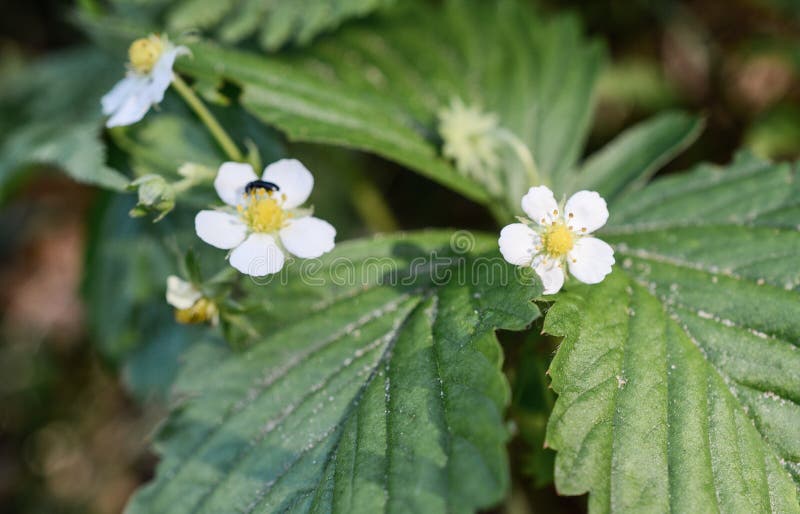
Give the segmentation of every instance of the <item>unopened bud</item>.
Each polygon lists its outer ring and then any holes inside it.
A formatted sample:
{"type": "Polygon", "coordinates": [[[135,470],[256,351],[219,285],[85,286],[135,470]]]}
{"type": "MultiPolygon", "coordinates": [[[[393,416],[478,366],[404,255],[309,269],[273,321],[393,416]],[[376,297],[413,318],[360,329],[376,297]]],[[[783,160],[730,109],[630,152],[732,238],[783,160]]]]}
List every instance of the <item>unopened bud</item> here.
{"type": "Polygon", "coordinates": [[[146,175],[132,182],[129,188],[138,190],[138,203],[130,212],[130,216],[137,217],[144,216],[148,214],[156,214],[155,221],[159,221],[175,207],[175,192],[171,184],[159,175],[150,174],[152,175],[146,175]]]}

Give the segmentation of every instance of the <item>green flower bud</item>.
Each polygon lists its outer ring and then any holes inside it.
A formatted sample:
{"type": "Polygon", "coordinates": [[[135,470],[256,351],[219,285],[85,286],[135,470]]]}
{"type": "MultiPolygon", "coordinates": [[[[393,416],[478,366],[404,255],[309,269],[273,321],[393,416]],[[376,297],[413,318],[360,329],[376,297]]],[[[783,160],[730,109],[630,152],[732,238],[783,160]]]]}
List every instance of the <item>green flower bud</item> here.
{"type": "Polygon", "coordinates": [[[137,217],[144,216],[148,214],[156,214],[155,222],[159,221],[175,207],[175,192],[173,186],[166,180],[162,176],[151,174],[139,178],[131,183],[129,189],[138,191],[138,203],[130,212],[131,217],[137,217]]]}

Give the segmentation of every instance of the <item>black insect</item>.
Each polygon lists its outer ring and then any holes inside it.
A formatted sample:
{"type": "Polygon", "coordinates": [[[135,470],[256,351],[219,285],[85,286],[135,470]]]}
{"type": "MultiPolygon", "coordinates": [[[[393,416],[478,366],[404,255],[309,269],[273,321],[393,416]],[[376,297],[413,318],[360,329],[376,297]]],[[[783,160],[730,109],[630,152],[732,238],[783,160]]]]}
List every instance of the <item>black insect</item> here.
{"type": "Polygon", "coordinates": [[[260,180],[255,180],[250,182],[246,185],[244,191],[248,194],[255,189],[263,189],[269,191],[278,191],[281,189],[278,185],[268,181],[260,180]]]}

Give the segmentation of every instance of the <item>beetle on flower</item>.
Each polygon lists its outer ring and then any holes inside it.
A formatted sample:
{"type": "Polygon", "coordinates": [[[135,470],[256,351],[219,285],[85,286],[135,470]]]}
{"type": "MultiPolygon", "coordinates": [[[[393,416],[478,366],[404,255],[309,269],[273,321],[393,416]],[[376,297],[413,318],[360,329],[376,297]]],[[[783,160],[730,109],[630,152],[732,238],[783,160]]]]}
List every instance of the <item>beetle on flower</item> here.
{"type": "Polygon", "coordinates": [[[545,294],[554,294],[560,290],[566,278],[566,267],[577,280],[589,284],[599,283],[609,274],[615,261],[613,249],[609,245],[591,234],[606,224],[609,214],[605,200],[595,191],[579,191],[571,196],[562,207],[558,205],[551,190],[545,186],[531,187],[521,202],[522,209],[530,219],[520,218],[521,222],[508,225],[502,229],[499,240],[500,250],[505,260],[514,265],[532,267],[542,280],[545,294]]]}
{"type": "Polygon", "coordinates": [[[166,36],[151,35],[133,42],[129,48],[129,60],[128,71],[124,79],[118,82],[101,100],[103,113],[110,116],[105,126],[110,127],[130,125],[139,121],[143,118],[152,105],[160,103],[174,76],[172,68],[177,56],[189,54],[187,47],[173,45],[166,36]]]}
{"type": "Polygon", "coordinates": [[[293,159],[282,159],[266,167],[260,180],[248,163],[225,162],[220,168],[214,183],[217,194],[228,206],[219,210],[203,210],[196,215],[195,224],[197,234],[204,242],[221,249],[232,250],[229,256],[230,264],[242,273],[253,276],[263,276],[279,272],[283,267],[286,253],[302,258],[316,258],[333,249],[336,229],[327,222],[311,215],[311,210],[299,208],[308,198],[313,188],[314,180],[312,175],[301,162],[293,159]]]}

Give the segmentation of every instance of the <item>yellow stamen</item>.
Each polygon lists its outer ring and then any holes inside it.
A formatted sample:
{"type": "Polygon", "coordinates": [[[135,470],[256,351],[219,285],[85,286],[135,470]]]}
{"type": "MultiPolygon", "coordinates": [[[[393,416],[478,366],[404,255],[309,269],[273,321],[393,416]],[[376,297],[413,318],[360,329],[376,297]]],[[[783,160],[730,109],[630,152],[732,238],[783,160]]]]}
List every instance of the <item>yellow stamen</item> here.
{"type": "Polygon", "coordinates": [[[175,309],[175,317],[176,321],[183,324],[197,324],[211,321],[213,323],[218,314],[218,308],[216,304],[207,298],[201,298],[195,302],[192,306],[186,309],[175,309]]]}
{"type": "Polygon", "coordinates": [[[282,228],[291,215],[281,208],[282,198],[272,191],[267,191],[263,189],[255,189],[245,195],[246,203],[237,207],[240,215],[253,232],[267,233],[274,232],[282,228]]]}
{"type": "Polygon", "coordinates": [[[131,67],[136,71],[140,73],[149,73],[152,69],[164,51],[164,43],[162,39],[157,36],[153,35],[146,38],[141,38],[134,41],[129,48],[128,54],[131,67]]]}
{"type": "Polygon", "coordinates": [[[545,249],[548,254],[553,257],[559,257],[569,252],[574,247],[574,236],[568,227],[562,223],[555,223],[547,228],[543,236],[543,240],[545,249]]]}

